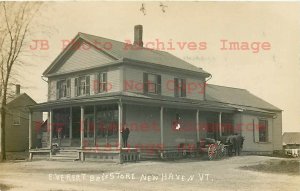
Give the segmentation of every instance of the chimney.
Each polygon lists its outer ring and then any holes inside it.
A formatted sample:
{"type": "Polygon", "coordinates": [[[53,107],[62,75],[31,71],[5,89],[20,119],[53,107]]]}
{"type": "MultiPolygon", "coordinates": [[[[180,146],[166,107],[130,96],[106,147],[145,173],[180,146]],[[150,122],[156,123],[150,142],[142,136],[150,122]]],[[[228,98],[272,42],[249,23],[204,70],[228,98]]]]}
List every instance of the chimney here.
{"type": "Polygon", "coordinates": [[[139,45],[137,46],[143,47],[143,38],[142,40],[143,33],[143,26],[141,25],[136,25],[134,28],[134,45],[139,45]]]}
{"type": "Polygon", "coordinates": [[[20,84],[16,84],[16,90],[15,94],[18,95],[20,95],[20,84]]]}

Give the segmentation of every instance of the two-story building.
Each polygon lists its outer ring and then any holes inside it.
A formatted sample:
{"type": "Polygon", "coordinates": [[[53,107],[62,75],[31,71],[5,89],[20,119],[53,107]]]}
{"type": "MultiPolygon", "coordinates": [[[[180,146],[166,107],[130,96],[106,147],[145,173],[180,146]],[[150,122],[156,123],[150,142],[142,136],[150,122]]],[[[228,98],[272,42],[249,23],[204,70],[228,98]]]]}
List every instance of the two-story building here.
{"type": "Polygon", "coordinates": [[[245,138],[244,151],[255,152],[272,152],[276,150],[281,150],[281,135],[282,129],[281,110],[253,95],[246,90],[212,85],[205,83],[211,76],[208,72],[174,56],[168,52],[144,48],[142,39],[143,29],[141,25],[136,25],[134,33],[134,44],[129,44],[87,34],[79,33],[46,70],[42,75],[48,79],[48,101],[31,108],[31,113],[37,111],[48,112],[48,150],[55,144],[63,150],[73,149],[80,153],[81,160],[92,158],[101,158],[100,154],[112,152],[117,156],[123,150],[140,149],[143,158],[149,150],[154,151],[156,157],[162,156],[162,151],[176,148],[180,145],[197,145],[201,138],[209,137],[217,139],[221,136],[236,133],[242,134],[245,138]],[[121,130],[127,127],[130,131],[127,148],[123,149],[121,130]]]}

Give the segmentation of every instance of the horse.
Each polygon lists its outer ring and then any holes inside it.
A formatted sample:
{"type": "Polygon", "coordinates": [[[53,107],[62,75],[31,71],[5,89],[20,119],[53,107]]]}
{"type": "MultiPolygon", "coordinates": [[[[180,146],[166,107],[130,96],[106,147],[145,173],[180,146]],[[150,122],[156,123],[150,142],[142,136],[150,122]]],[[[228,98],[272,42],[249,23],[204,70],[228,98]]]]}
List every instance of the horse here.
{"type": "Polygon", "coordinates": [[[235,134],[236,135],[232,135],[220,137],[220,141],[224,144],[227,144],[228,146],[228,155],[231,156],[232,154],[233,149],[235,154],[236,155],[240,155],[241,149],[243,148],[244,138],[243,136],[235,134]]]}

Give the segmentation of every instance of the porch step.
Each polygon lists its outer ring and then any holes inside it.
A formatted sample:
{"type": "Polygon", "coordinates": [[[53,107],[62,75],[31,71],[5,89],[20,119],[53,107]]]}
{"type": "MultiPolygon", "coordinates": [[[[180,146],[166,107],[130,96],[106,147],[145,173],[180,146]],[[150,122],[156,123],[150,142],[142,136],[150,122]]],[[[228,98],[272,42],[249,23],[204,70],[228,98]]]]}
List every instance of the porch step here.
{"type": "Polygon", "coordinates": [[[63,161],[68,160],[68,161],[73,160],[71,161],[79,160],[79,152],[76,150],[59,150],[59,151],[51,156],[51,159],[54,160],[59,160],[63,161]]]}

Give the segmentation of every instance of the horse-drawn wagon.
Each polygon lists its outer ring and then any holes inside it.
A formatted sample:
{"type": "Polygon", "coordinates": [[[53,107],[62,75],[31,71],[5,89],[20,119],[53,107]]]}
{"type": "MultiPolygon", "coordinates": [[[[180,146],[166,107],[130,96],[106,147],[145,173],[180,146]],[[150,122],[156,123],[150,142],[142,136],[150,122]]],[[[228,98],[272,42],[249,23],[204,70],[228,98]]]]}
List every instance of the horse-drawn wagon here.
{"type": "Polygon", "coordinates": [[[206,153],[208,157],[209,160],[221,159],[226,156],[231,156],[233,153],[238,156],[243,145],[244,137],[243,137],[239,135],[229,135],[231,136],[226,136],[220,137],[220,140],[217,140],[209,138],[202,139],[198,148],[200,149],[200,153],[206,153]]]}

